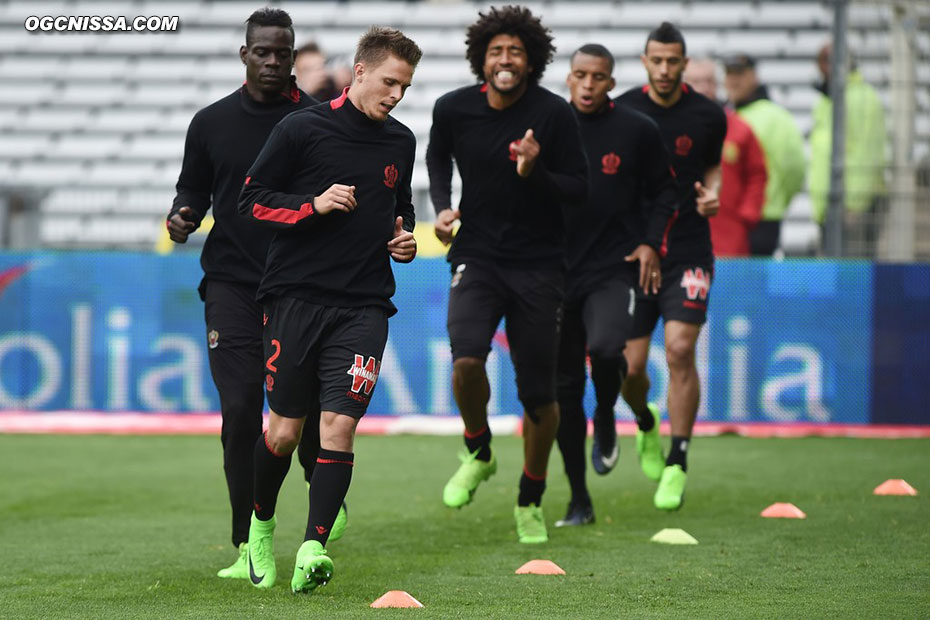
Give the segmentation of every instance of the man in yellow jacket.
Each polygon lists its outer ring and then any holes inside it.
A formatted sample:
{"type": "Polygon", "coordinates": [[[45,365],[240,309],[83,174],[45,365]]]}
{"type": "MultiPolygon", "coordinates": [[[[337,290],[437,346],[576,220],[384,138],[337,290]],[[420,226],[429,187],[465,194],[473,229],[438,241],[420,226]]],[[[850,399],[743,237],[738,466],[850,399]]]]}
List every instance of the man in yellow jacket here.
{"type": "Polygon", "coordinates": [[[724,59],[724,66],[726,71],[725,86],[728,96],[728,105],[732,106],[740,117],[750,125],[764,152],[768,179],[761,221],[756,225],[750,236],[750,251],[752,255],[771,256],[779,246],[781,222],[792,199],[802,189],[806,168],[803,138],[792,115],[788,111],[771,100],[766,87],[760,83],[757,76],[755,59],[745,54],[736,54],[724,59]]]}
{"type": "MultiPolygon", "coordinates": [[[[846,120],[845,169],[844,173],[843,256],[873,256],[878,227],[877,217],[882,212],[885,198],[885,184],[884,180],[886,140],[884,109],[876,91],[864,81],[861,73],[853,66],[848,74],[845,92],[846,120]]],[[[820,50],[817,61],[823,81],[816,87],[822,94],[815,103],[810,141],[810,164],[808,184],[814,219],[823,226],[829,201],[832,142],[832,123],[833,103],[829,96],[832,45],[826,44],[820,50]]]]}

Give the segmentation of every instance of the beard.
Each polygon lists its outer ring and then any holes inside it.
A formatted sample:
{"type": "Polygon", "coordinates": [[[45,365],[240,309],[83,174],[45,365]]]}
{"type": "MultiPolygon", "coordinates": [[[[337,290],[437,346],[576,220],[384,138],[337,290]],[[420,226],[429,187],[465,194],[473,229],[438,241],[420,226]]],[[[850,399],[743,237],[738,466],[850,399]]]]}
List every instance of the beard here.
{"type": "Polygon", "coordinates": [[[649,79],[652,90],[662,99],[670,99],[677,91],[682,83],[683,75],[682,71],[673,82],[671,88],[666,92],[661,91],[651,77],[649,79]]]}

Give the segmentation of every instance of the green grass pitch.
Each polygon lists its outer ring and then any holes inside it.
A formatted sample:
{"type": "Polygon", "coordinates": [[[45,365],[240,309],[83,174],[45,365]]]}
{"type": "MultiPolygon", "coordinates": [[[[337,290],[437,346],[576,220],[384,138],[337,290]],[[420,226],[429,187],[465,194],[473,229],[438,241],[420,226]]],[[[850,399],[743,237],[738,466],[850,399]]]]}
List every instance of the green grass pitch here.
{"type": "Polygon", "coordinates": [[[690,480],[683,510],[673,514],[658,513],[651,504],[654,485],[639,472],[631,439],[622,437],[620,465],[607,477],[589,476],[598,521],[594,526],[558,531],[550,525],[563,514],[568,497],[560,456],[553,454],[544,506],[552,542],[542,546],[522,546],[516,543],[512,515],[521,463],[519,438],[494,438],[501,469],[479,489],[472,505],[454,512],[441,505],[441,487],[455,469],[459,437],[359,437],[349,505],[349,526],[345,537],[329,546],[337,568],[332,583],[310,596],[293,596],[287,587],[306,518],[306,498],[295,458],[279,503],[276,541],[279,581],[271,591],[258,591],[245,582],[219,580],[214,572],[235,558],[228,537],[228,513],[218,437],[9,436],[0,436],[0,618],[560,618],[927,618],[930,606],[930,440],[698,438],[690,455],[690,480]],[[420,610],[369,609],[370,602],[390,589],[406,590],[426,605],[420,610]],[[665,527],[681,527],[701,541],[698,546],[667,546],[648,542],[653,533],[665,527]],[[515,568],[536,557],[553,560],[567,571],[566,577],[514,575],[515,568]],[[916,497],[876,497],[870,491],[887,478],[904,478],[922,493],[916,497]],[[762,519],[758,512],[775,501],[793,502],[808,514],[807,520],[762,519]]]}

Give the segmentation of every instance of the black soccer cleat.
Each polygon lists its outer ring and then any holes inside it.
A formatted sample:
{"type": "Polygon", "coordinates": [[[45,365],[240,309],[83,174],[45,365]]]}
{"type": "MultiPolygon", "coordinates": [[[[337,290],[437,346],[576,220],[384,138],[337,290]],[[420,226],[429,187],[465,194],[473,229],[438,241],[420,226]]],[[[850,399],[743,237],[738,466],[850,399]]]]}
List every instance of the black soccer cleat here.
{"type": "Polygon", "coordinates": [[[611,471],[617,463],[619,455],[619,445],[617,440],[616,425],[612,415],[607,419],[599,419],[596,414],[593,421],[593,436],[591,460],[593,468],[598,475],[605,475],[611,471]]]}
{"type": "Polygon", "coordinates": [[[578,526],[592,524],[595,522],[595,516],[593,510],[593,506],[589,503],[582,504],[570,503],[567,510],[565,518],[556,522],[554,527],[578,526]]]}

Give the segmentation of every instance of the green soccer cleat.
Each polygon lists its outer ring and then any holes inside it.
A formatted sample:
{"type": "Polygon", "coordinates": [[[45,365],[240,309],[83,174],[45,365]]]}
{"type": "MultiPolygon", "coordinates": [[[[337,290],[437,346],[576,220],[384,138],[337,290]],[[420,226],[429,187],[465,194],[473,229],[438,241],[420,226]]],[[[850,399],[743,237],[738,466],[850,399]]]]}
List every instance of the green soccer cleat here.
{"type": "Polygon", "coordinates": [[[528,506],[515,506],[514,511],[518,539],[520,543],[529,544],[538,544],[548,542],[548,536],[543,514],[542,508],[532,504],[528,506]]]}
{"type": "Polygon", "coordinates": [[[339,510],[329,535],[328,542],[333,542],[343,537],[347,524],[347,507],[345,502],[343,502],[339,510]]]}
{"type": "Polygon", "coordinates": [[[659,484],[654,496],[654,504],[657,509],[670,511],[679,509],[683,502],[684,491],[687,479],[687,475],[680,465],[676,464],[667,466],[663,470],[659,484]]]}
{"type": "Polygon", "coordinates": [[[294,572],[291,583],[291,588],[294,593],[310,593],[318,587],[326,585],[333,576],[334,566],[332,559],[328,557],[327,553],[319,541],[309,540],[303,543],[297,553],[294,572]]]}
{"type": "Polygon", "coordinates": [[[268,521],[260,521],[253,512],[249,533],[248,552],[248,563],[249,579],[254,586],[260,588],[270,588],[274,585],[276,578],[276,569],[274,555],[273,537],[277,519],[273,517],[268,521]]]}
{"type": "Polygon", "coordinates": [[[661,478],[665,464],[665,459],[662,452],[659,428],[661,418],[657,406],[649,402],[648,407],[655,421],[653,428],[645,432],[637,430],[636,435],[636,447],[641,468],[645,475],[649,478],[657,481],[661,478]]]}
{"type": "Polygon", "coordinates": [[[248,558],[248,543],[242,542],[239,546],[239,558],[231,565],[218,571],[217,576],[221,578],[232,579],[249,579],[248,558]]]}
{"type": "MultiPolygon", "coordinates": [[[[343,537],[347,524],[347,504],[343,501],[331,530],[328,542],[333,542],[343,537]]],[[[309,494],[310,484],[307,481],[306,486],[309,494]]]]}
{"type": "Polygon", "coordinates": [[[472,453],[463,450],[459,457],[462,463],[456,472],[443,488],[443,501],[449,508],[459,508],[471,502],[476,489],[481,482],[486,480],[497,471],[497,460],[492,450],[490,461],[485,462],[477,459],[478,450],[472,453]]]}

